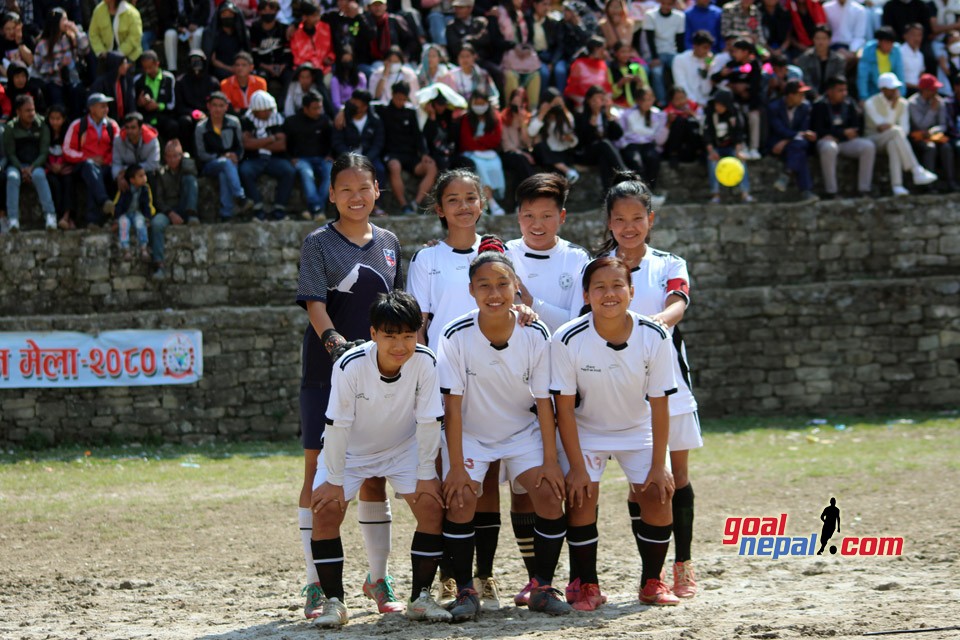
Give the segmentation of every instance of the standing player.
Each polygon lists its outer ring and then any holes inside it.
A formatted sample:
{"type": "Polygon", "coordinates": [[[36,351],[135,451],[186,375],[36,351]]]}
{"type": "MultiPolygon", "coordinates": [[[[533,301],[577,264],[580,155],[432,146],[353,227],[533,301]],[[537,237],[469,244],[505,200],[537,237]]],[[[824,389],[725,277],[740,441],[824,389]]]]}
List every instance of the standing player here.
{"type": "Polygon", "coordinates": [[[562,473],[558,464],[554,414],[549,392],[549,332],[539,320],[525,327],[517,326],[517,312],[512,309],[517,290],[516,274],[498,239],[486,236],[480,246],[481,253],[471,264],[469,289],[479,308],[448,323],[440,340],[439,373],[445,408],[444,495],[448,510],[443,526],[445,556],[452,566],[458,593],[450,611],[455,621],[473,619],[480,611],[480,602],[470,577],[475,543],[474,514],[483,481],[492,462],[502,461],[511,482],[524,486],[535,506],[535,574],[529,599],[529,609],[558,615],[572,610],[551,585],[567,527],[562,508],[564,490],[562,473]],[[537,415],[530,415],[533,402],[537,415]]]}
{"type": "MultiPolygon", "coordinates": [[[[565,204],[569,191],[569,182],[557,173],[538,173],[522,181],[517,187],[518,219],[522,237],[508,242],[505,247],[519,279],[521,301],[535,311],[550,331],[554,331],[569,320],[582,305],[582,296],[577,281],[589,259],[588,253],[582,248],[559,237],[558,232],[566,217],[565,204]]],[[[527,605],[534,575],[534,511],[532,503],[521,486],[512,486],[511,523],[530,581],[514,598],[516,606],[527,605]]]]}
{"type": "Polygon", "coordinates": [[[669,503],[675,484],[665,462],[669,431],[668,396],[676,392],[669,334],[657,324],[628,309],[633,295],[630,269],[619,258],[605,257],[596,259],[586,267],[582,281],[585,301],[590,305],[591,312],[562,326],[553,336],[551,348],[551,390],[556,396],[557,424],[570,469],[567,475],[568,519],[567,540],[576,571],[566,592],[575,610],[592,611],[606,601],[600,591],[596,566],[598,541],[597,510],[599,483],[609,457],[616,458],[641,504],[642,518],[631,523],[642,561],[640,602],[651,604],[675,604],[679,601],[659,579],[670,540],[671,514],[669,503]]]}
{"type": "MultiPolygon", "coordinates": [[[[609,236],[600,253],[621,258],[630,268],[635,293],[630,306],[631,310],[649,317],[671,332],[674,350],[673,365],[678,391],[670,400],[670,429],[669,446],[671,466],[676,488],[672,501],[675,545],[675,561],[673,567],[673,593],[680,598],[693,598],[697,589],[691,557],[691,547],[694,513],[694,495],[688,472],[689,450],[703,447],[696,401],[692,392],[690,369],[687,363],[686,351],[678,324],[682,319],[689,302],[689,277],[685,260],[672,254],[659,251],[647,245],[650,230],[654,222],[655,212],[651,210],[652,194],[635,174],[624,174],[606,196],[609,236]]],[[[627,502],[631,518],[638,522],[641,513],[638,497],[632,492],[627,502]]]]}
{"type": "MultiPolygon", "coordinates": [[[[318,229],[305,238],[301,255],[297,302],[308,311],[310,324],[305,331],[302,356],[303,368],[300,399],[302,442],[305,452],[305,471],[299,502],[299,523],[307,571],[305,616],[316,618],[320,595],[310,542],[312,528],[311,491],[323,438],[333,364],[356,340],[363,341],[369,337],[369,308],[379,295],[402,287],[403,279],[400,258],[400,243],[394,234],[370,223],[369,218],[379,194],[374,167],[368,158],[357,154],[345,154],[336,160],[331,171],[330,199],[338,209],[339,219],[318,229]]],[[[387,562],[390,550],[391,516],[383,478],[365,481],[361,488],[358,515],[371,572],[364,585],[363,592],[376,600],[381,612],[398,611],[404,609],[393,594],[392,580],[387,574],[387,562]]]]}
{"type": "Polygon", "coordinates": [[[429,593],[443,549],[442,527],[443,505],[434,463],[440,446],[442,411],[435,356],[428,348],[417,345],[417,333],[423,322],[419,306],[409,293],[395,291],[380,296],[369,312],[371,341],[347,351],[334,367],[324,444],[313,486],[313,527],[312,552],[323,595],[322,612],[314,622],[321,627],[338,627],[347,623],[343,582],[344,555],[340,531],[346,508],[366,479],[383,476],[408,503],[418,523],[411,547],[412,589],[405,617],[423,621],[449,621],[452,615],[437,604],[429,593]]]}
{"type": "MultiPolygon", "coordinates": [[[[470,171],[459,169],[445,172],[439,177],[429,199],[448,236],[435,245],[418,250],[411,259],[407,290],[416,298],[424,313],[425,325],[421,332],[421,342],[436,350],[444,325],[476,307],[476,302],[469,292],[468,272],[471,262],[477,255],[480,237],[477,233],[477,223],[484,209],[483,189],[479,177],[470,171]]],[[[478,505],[474,521],[476,529],[477,581],[484,609],[500,609],[499,588],[493,576],[493,564],[501,525],[498,481],[500,468],[491,464],[491,473],[485,484],[484,496],[478,505]]],[[[447,602],[456,596],[456,586],[447,566],[445,562],[441,566],[441,602],[447,602]]],[[[527,324],[537,316],[528,310],[520,310],[520,323],[527,324]]]]}

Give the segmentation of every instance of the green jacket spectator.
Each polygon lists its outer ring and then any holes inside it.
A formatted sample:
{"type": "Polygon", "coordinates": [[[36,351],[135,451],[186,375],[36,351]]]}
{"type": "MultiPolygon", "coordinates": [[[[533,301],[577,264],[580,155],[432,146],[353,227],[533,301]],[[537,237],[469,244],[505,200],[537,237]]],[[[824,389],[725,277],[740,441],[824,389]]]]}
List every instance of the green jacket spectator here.
{"type": "Polygon", "coordinates": [[[104,0],[94,9],[88,31],[91,48],[98,57],[109,51],[114,50],[114,42],[118,43],[116,49],[122,53],[132,62],[136,62],[142,54],[142,37],[143,29],[140,15],[137,9],[125,0],[104,0]]]}
{"type": "Polygon", "coordinates": [[[4,149],[9,165],[19,170],[25,168],[34,169],[45,166],[49,152],[50,142],[49,128],[43,126],[44,120],[42,116],[37,115],[29,127],[25,127],[20,123],[20,118],[16,117],[7,124],[3,133],[4,149]]]}

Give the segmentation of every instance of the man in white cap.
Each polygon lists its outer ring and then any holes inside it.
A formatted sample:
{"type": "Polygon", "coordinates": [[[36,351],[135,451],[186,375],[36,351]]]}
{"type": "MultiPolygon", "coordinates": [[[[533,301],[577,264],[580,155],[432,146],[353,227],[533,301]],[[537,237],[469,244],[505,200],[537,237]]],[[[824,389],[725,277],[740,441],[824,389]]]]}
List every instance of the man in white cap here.
{"type": "Polygon", "coordinates": [[[286,218],[286,207],[296,179],[296,172],[291,162],[286,156],[286,137],[283,131],[284,117],[278,112],[275,99],[266,91],[258,90],[251,96],[249,109],[241,120],[245,157],[240,167],[239,173],[246,193],[254,202],[254,213],[256,218],[262,221],[266,219],[262,195],[256,183],[260,175],[267,174],[277,180],[274,202],[273,219],[280,220],[286,218]]]}
{"type": "Polygon", "coordinates": [[[901,82],[893,72],[881,73],[877,81],[880,92],[865,101],[864,106],[867,138],[875,143],[879,151],[887,153],[889,160],[889,169],[893,195],[898,196],[909,195],[909,191],[903,186],[903,171],[911,171],[915,185],[926,185],[935,181],[937,176],[923,167],[916,158],[907,138],[910,127],[908,102],[900,96],[901,82]]]}

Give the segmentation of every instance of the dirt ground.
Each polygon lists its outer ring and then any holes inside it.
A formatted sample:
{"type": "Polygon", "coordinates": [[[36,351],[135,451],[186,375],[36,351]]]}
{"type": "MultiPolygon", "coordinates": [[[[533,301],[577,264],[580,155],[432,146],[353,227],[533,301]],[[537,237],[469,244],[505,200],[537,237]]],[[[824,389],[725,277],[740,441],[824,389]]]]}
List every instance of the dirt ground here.
{"type": "MultiPolygon", "coordinates": [[[[102,506],[55,524],[44,518],[18,519],[0,502],[5,522],[0,522],[0,638],[29,640],[50,638],[275,639],[400,637],[405,638],[768,638],[859,637],[870,631],[941,627],[960,624],[960,475],[955,466],[945,469],[923,466],[882,475],[882,481],[865,483],[837,468],[834,476],[756,481],[764,475],[724,471],[708,466],[693,478],[698,506],[694,552],[701,590],[697,598],[670,609],[640,606],[635,595],[640,561],[630,534],[625,505],[626,486],[615,467],[601,499],[601,585],[611,600],[602,610],[553,619],[511,607],[459,626],[410,624],[399,613],[381,617],[359,591],[366,568],[355,516],[348,513],[345,537],[347,600],[352,620],[341,632],[314,629],[301,616],[302,565],[293,506],[298,459],[289,457],[289,475],[268,486],[236,491],[198,486],[193,508],[152,514],[153,509],[170,509],[163,497],[143,490],[126,502],[122,485],[103,490],[102,506]],[[819,535],[819,514],[834,492],[842,509],[842,535],[904,537],[901,557],[823,557],[745,558],[720,543],[727,516],[774,516],[787,512],[786,535],[819,535]]],[[[496,566],[506,601],[523,584],[522,569],[505,507],[496,566]]],[[[395,500],[394,550],[390,561],[401,595],[408,589],[411,522],[404,508],[395,500]]],[[[935,639],[960,637],[960,630],[879,637],[935,639]]],[[[564,559],[557,579],[567,576],[564,559]]]]}

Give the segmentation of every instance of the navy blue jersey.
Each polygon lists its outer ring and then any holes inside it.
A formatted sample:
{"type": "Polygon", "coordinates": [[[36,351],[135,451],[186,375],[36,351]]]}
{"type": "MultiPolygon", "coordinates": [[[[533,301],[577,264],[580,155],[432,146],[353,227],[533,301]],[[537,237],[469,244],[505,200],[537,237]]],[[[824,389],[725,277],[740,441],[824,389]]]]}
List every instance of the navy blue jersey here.
{"type": "MultiPolygon", "coordinates": [[[[362,248],[351,242],[333,227],[332,223],[318,229],[306,237],[302,247],[299,272],[297,302],[304,309],[308,301],[323,301],[336,331],[349,340],[370,339],[369,310],[378,295],[403,287],[400,245],[398,238],[391,232],[371,224],[373,238],[362,248]]],[[[313,326],[308,324],[304,336],[303,346],[302,387],[329,386],[333,364],[313,326]]]]}

